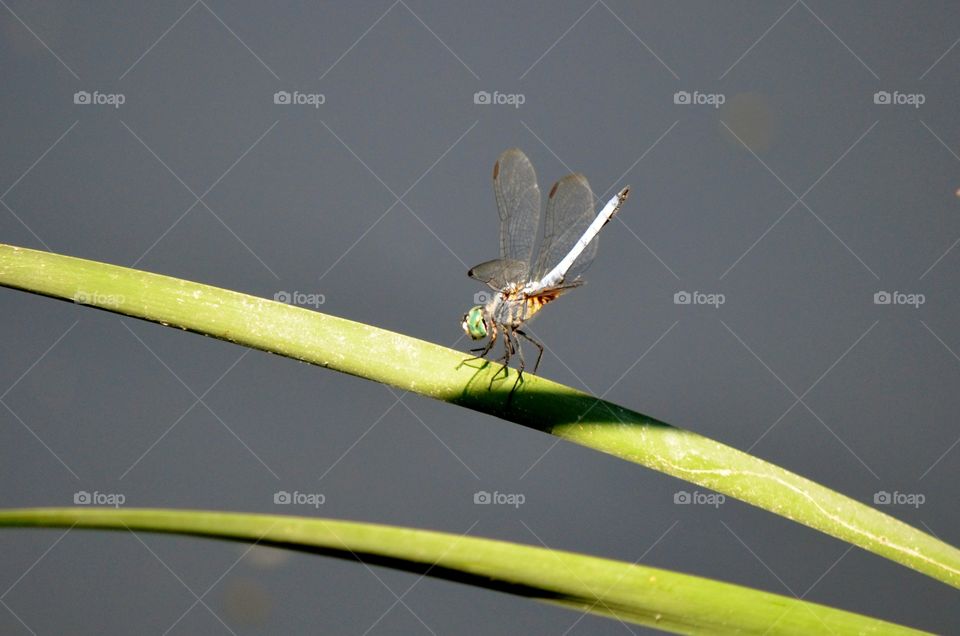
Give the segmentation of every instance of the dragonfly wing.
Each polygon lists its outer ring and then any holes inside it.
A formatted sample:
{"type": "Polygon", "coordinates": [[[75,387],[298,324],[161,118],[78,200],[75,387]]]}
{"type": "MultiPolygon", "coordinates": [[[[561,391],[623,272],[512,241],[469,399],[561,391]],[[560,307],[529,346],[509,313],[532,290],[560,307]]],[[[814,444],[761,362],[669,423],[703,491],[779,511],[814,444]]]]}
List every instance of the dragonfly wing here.
{"type": "MultiPolygon", "coordinates": [[[[587,179],[581,174],[571,174],[563,178],[554,185],[549,194],[546,209],[544,236],[536,265],[532,272],[532,281],[538,281],[563,259],[581,237],[594,219],[594,198],[587,179]]],[[[598,246],[598,238],[594,237],[572,264],[564,276],[564,280],[573,281],[587,268],[595,257],[598,246]]]]}
{"type": "Polygon", "coordinates": [[[500,258],[529,264],[523,276],[529,275],[532,252],[539,224],[541,197],[533,165],[520,149],[509,149],[501,154],[494,166],[493,177],[496,200],[501,221],[500,228],[500,258]]]}
{"type": "Polygon", "coordinates": [[[529,272],[528,262],[519,260],[501,259],[494,259],[475,266],[468,271],[468,276],[485,283],[492,288],[498,291],[502,290],[512,283],[521,283],[525,282],[529,272]]]}

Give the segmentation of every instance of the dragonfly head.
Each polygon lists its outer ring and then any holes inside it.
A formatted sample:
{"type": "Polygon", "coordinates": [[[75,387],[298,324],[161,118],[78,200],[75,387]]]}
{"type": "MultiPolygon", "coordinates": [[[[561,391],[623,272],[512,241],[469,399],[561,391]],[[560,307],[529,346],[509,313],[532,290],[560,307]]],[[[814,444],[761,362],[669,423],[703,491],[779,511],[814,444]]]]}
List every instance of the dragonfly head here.
{"type": "Polygon", "coordinates": [[[463,317],[462,326],[466,334],[476,341],[487,336],[487,326],[484,317],[483,307],[478,305],[471,308],[463,317]]]}

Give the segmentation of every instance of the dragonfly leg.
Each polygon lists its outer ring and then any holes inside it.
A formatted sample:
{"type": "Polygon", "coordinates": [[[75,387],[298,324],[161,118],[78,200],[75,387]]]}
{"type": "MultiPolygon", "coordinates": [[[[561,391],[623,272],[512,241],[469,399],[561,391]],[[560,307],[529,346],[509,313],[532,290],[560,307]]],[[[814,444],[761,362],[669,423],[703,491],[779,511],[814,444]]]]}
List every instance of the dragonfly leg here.
{"type": "Polygon", "coordinates": [[[495,343],[497,336],[494,332],[489,339],[485,346],[476,348],[470,349],[470,352],[475,353],[479,352],[478,358],[482,358],[486,356],[493,347],[495,343]]]}
{"type": "Polygon", "coordinates": [[[512,352],[511,347],[510,335],[508,331],[504,331],[504,352],[502,356],[497,360],[506,366],[509,362],[509,360],[512,352]]]}
{"type": "Polygon", "coordinates": [[[515,345],[515,350],[517,353],[520,361],[518,368],[518,376],[522,376],[523,371],[525,368],[525,361],[520,344],[519,337],[518,339],[517,334],[521,331],[517,330],[512,333],[514,339],[515,345]]]}
{"type": "MultiPolygon", "coordinates": [[[[504,338],[504,355],[500,360],[503,365],[503,370],[506,378],[508,375],[508,366],[513,353],[513,344],[511,330],[505,329],[503,334],[504,338]]],[[[498,371],[494,378],[500,372],[498,371]]]]}
{"type": "Polygon", "coordinates": [[[467,360],[482,359],[490,352],[496,342],[498,333],[496,329],[493,329],[490,333],[490,335],[485,346],[468,350],[472,353],[478,353],[480,354],[467,360]]]}
{"type": "Polygon", "coordinates": [[[543,345],[523,331],[518,329],[516,333],[523,337],[532,343],[537,347],[539,351],[536,362],[534,366],[533,373],[536,373],[544,351],[543,345]]]}
{"type": "Polygon", "coordinates": [[[522,376],[525,365],[525,361],[522,352],[519,339],[516,335],[516,331],[512,330],[504,332],[505,340],[509,345],[511,353],[516,353],[519,358],[519,364],[517,377],[511,390],[508,396],[508,402],[512,397],[517,387],[522,380],[522,376]]]}

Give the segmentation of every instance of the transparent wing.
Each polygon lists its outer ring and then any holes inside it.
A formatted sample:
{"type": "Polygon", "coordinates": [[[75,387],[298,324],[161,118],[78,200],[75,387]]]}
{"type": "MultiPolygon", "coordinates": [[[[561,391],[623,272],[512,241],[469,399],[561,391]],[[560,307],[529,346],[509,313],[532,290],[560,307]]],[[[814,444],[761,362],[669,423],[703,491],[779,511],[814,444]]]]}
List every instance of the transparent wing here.
{"type": "Polygon", "coordinates": [[[518,149],[509,149],[501,154],[494,166],[493,179],[497,205],[501,221],[500,230],[500,258],[530,264],[534,244],[539,225],[541,197],[534,169],[528,158],[518,149]]]}
{"type": "MultiPolygon", "coordinates": [[[[535,268],[531,272],[531,280],[539,281],[566,255],[590,225],[595,216],[593,195],[587,179],[582,174],[571,174],[563,178],[554,185],[549,194],[546,209],[544,236],[535,268]]],[[[598,246],[598,238],[594,237],[573,264],[565,276],[565,280],[574,281],[590,265],[596,254],[598,246]]]]}
{"type": "Polygon", "coordinates": [[[499,291],[505,288],[511,283],[524,282],[529,272],[529,262],[506,259],[494,259],[475,266],[468,271],[468,276],[485,283],[495,290],[499,291]]]}

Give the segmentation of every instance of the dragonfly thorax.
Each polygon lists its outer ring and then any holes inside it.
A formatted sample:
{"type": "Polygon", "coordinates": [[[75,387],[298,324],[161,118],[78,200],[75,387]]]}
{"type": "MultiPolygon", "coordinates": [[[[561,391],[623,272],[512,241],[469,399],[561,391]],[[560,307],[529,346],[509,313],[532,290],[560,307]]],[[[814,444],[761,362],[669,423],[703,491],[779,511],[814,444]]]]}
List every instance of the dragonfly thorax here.
{"type": "Polygon", "coordinates": [[[478,305],[473,307],[463,316],[462,327],[467,335],[476,341],[491,335],[495,336],[498,329],[509,328],[517,328],[537,311],[543,303],[526,297],[520,284],[511,284],[501,292],[496,294],[484,305],[478,305]]]}

